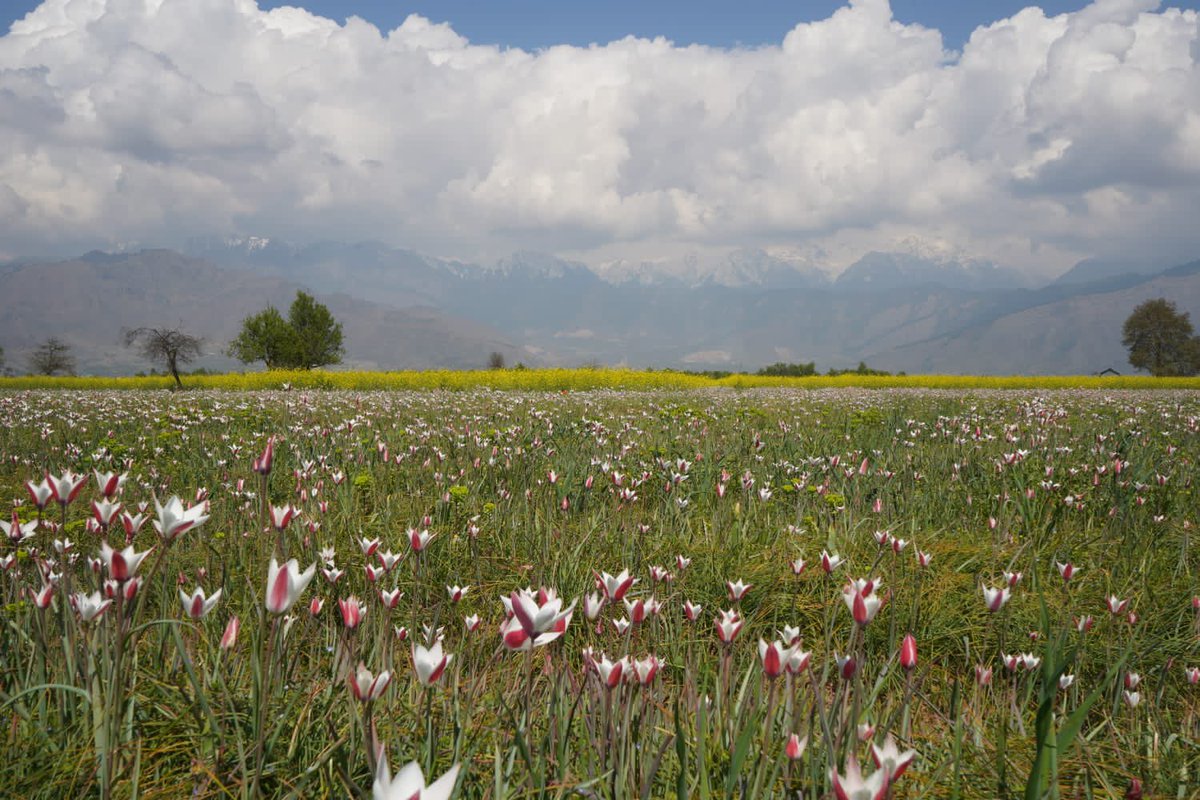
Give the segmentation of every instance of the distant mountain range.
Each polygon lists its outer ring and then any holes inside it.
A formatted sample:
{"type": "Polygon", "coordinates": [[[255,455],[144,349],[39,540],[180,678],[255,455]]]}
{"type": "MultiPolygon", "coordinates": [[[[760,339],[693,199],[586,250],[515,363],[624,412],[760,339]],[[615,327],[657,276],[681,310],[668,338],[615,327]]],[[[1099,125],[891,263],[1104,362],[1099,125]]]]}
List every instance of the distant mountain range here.
{"type": "MultiPolygon", "coordinates": [[[[273,304],[285,313],[301,284],[278,276],[223,268],[169,250],[148,250],[137,253],[113,255],[93,253],[65,262],[9,264],[0,271],[0,340],[9,367],[22,372],[28,352],[53,335],[69,344],[83,374],[131,374],[151,367],[122,344],[121,330],[143,326],[176,327],[205,339],[205,356],[193,365],[228,370],[241,365],[222,354],[245,317],[273,304]]],[[[476,368],[486,364],[490,352],[500,352],[513,362],[526,353],[496,330],[425,307],[396,308],[339,292],[317,294],[343,326],[347,349],[346,366],[365,368],[476,368]]]]}
{"type": "Polygon", "coordinates": [[[703,369],[753,369],[777,361],[816,361],[819,368],[852,366],[862,360],[879,369],[945,373],[1080,374],[1111,368],[1129,372],[1119,327],[1137,302],[1153,297],[1170,297],[1185,311],[1200,311],[1200,262],[1143,275],[1135,265],[1083,262],[1047,286],[1033,288],[1023,274],[995,264],[937,251],[871,252],[833,278],[802,258],[744,249],[710,261],[610,263],[594,267],[540,253],[522,252],[487,266],[437,258],[376,243],[294,245],[263,238],[193,240],[183,254],[163,249],[119,254],[91,253],[70,261],[11,263],[0,267],[0,337],[9,365],[22,370],[26,353],[53,334],[72,344],[82,373],[116,374],[148,368],[120,343],[121,328],[154,325],[178,326],[208,339],[210,354],[199,365],[222,370],[237,365],[220,354],[245,317],[272,303],[284,311],[299,287],[313,291],[345,325],[347,365],[365,368],[484,367],[493,351],[502,353],[509,364],[562,365],[596,363],[703,369]]]}

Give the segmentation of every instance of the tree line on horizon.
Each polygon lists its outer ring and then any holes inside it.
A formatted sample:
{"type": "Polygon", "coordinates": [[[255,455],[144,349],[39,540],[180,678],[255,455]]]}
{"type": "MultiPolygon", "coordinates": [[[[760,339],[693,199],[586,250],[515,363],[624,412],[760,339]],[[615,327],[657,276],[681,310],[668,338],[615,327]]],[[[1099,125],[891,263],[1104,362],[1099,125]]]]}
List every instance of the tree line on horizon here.
{"type": "MultiPolygon", "coordinates": [[[[345,352],[342,326],[324,304],[299,289],[285,318],[273,305],[244,319],[240,331],[223,352],[245,364],[261,361],[268,370],[309,370],[341,363],[345,352]]],[[[1124,321],[1121,342],[1128,351],[1130,365],[1155,377],[1185,377],[1200,374],[1200,342],[1187,312],[1180,312],[1174,302],[1158,297],[1139,304],[1124,321]]],[[[182,388],[181,368],[202,355],[204,340],[175,328],[145,326],[123,332],[124,345],[137,348],[143,359],[162,367],[174,380],[177,388],[182,388]]],[[[75,374],[76,361],[68,343],[52,335],[30,353],[26,361],[30,374],[50,376],[75,374]]],[[[759,376],[802,377],[819,375],[814,361],[798,363],[776,362],[752,373],[759,376]]],[[[886,376],[892,373],[871,368],[861,361],[855,369],[830,369],[825,375],[832,376],[848,374],[886,376]]],[[[731,371],[715,370],[681,372],[719,378],[735,374],[731,371]]],[[[488,366],[493,369],[504,369],[503,355],[491,353],[488,366]]],[[[6,376],[15,374],[6,364],[4,348],[0,345],[0,368],[6,376]]]]}

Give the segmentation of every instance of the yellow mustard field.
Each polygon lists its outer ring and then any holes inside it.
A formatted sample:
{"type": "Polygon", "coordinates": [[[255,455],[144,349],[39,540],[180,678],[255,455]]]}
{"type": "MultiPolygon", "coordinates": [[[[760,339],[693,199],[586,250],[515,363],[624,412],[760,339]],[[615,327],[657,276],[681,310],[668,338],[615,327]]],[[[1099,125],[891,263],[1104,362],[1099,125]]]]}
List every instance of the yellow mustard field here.
{"type": "MultiPolygon", "coordinates": [[[[670,371],[619,369],[551,369],[506,370],[342,371],[284,371],[233,373],[185,377],[186,388],[226,390],[313,389],[376,390],[463,390],[479,388],[534,391],[579,391],[603,389],[644,390],[654,389],[753,388],[761,387],[811,389],[852,387],[873,388],[1004,389],[1200,389],[1200,378],[1155,378],[1147,376],[1010,376],[926,375],[882,376],[848,374],[835,376],[775,377],[740,374],[720,378],[670,371]]],[[[139,390],[170,389],[173,383],[169,376],[112,377],[98,376],[47,377],[43,376],[0,377],[0,390],[54,389],[75,390],[139,390]]]]}

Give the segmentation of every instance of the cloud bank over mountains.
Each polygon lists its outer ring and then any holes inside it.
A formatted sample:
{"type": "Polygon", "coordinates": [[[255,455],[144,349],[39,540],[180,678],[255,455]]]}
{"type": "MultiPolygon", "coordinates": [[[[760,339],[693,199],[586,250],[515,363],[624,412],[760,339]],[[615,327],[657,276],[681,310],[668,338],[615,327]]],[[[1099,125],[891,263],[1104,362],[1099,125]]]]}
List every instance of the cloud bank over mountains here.
{"type": "Polygon", "coordinates": [[[262,12],[253,0],[48,0],[0,38],[0,255],[76,252],[128,243],[174,246],[191,237],[243,232],[294,239],[374,239],[446,256],[487,260],[522,247],[549,250],[589,261],[666,258],[691,249],[759,248],[836,268],[913,236],[1026,270],[1061,271],[1085,256],[1185,261],[1200,252],[1200,19],[1150,0],[1100,0],[1074,14],[1047,17],[1035,7],[976,30],[961,52],[947,52],[938,31],[894,21],[887,0],[856,0],[827,18],[781,31],[778,46],[725,49],[632,38],[587,48],[560,46],[536,52],[473,45],[446,25],[413,16],[390,32],[353,17],[344,26],[294,7],[262,12]]]}

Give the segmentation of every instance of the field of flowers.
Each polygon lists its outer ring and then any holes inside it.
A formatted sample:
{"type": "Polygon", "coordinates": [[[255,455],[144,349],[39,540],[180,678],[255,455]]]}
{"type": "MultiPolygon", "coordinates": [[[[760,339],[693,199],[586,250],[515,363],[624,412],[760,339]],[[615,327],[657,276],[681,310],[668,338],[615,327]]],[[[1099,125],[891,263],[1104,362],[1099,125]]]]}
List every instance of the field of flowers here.
{"type": "Polygon", "coordinates": [[[1168,390],[690,389],[553,391],[314,391],[294,384],[290,391],[8,391],[0,394],[0,483],[12,505],[0,517],[0,737],[0,795],[35,798],[98,797],[654,798],[1189,797],[1200,796],[1200,583],[1191,546],[1200,437],[1200,394],[1168,390]]]}

